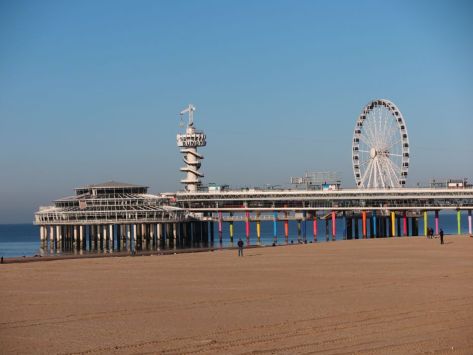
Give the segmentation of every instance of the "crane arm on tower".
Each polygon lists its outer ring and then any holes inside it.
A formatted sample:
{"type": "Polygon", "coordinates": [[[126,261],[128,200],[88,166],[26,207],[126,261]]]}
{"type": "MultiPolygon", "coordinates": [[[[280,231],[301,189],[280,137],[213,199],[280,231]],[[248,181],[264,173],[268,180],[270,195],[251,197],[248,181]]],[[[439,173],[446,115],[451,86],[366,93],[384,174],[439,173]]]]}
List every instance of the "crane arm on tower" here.
{"type": "Polygon", "coordinates": [[[182,116],[187,113],[188,113],[189,117],[189,121],[188,126],[192,126],[193,124],[193,112],[197,109],[191,104],[189,104],[187,108],[181,111],[180,114],[182,116]]]}

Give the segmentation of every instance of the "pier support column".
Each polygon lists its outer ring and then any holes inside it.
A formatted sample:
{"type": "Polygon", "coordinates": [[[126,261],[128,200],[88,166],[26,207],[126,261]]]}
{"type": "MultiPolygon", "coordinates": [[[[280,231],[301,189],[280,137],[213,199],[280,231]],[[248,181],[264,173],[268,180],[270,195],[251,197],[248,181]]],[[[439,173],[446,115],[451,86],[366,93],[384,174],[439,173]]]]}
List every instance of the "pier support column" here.
{"type": "Polygon", "coordinates": [[[397,230],[397,234],[395,234],[399,237],[403,236],[402,235],[401,220],[401,216],[396,216],[396,222],[397,230]]]}
{"type": "Polygon", "coordinates": [[[329,239],[329,221],[328,216],[325,216],[325,232],[326,240],[328,243],[329,239]]]}
{"type": "Polygon", "coordinates": [[[359,220],[357,216],[356,215],[353,219],[354,223],[355,239],[359,239],[359,220]]]}
{"type": "Polygon", "coordinates": [[[336,212],[334,211],[331,212],[332,230],[332,241],[335,241],[336,239],[336,212]]]}
{"type": "Polygon", "coordinates": [[[366,211],[362,211],[362,238],[365,239],[367,238],[367,226],[366,224],[367,220],[366,215],[366,211]]]}
{"type": "Polygon", "coordinates": [[[353,225],[352,221],[352,217],[350,216],[345,216],[346,232],[346,236],[345,236],[347,240],[351,240],[353,239],[352,232],[353,232],[352,229],[353,225]]]}
{"type": "Polygon", "coordinates": [[[250,243],[250,218],[249,211],[246,211],[245,216],[245,230],[247,242],[247,245],[251,244],[250,243]]]}
{"type": "Polygon", "coordinates": [[[157,244],[159,248],[161,246],[162,232],[162,225],[163,224],[159,223],[157,225],[157,244]]]}
{"type": "Polygon", "coordinates": [[[470,237],[472,237],[473,236],[472,229],[472,211],[470,210],[468,210],[468,232],[470,237]]]}
{"type": "Polygon", "coordinates": [[[461,212],[459,209],[457,212],[457,231],[458,233],[456,234],[460,235],[461,233],[461,212]]]}
{"type": "Polygon", "coordinates": [[[223,232],[222,221],[222,213],[220,210],[218,213],[218,227],[219,243],[222,244],[222,236],[223,232]]]}
{"type": "Polygon", "coordinates": [[[177,224],[175,223],[173,223],[173,239],[174,247],[176,247],[177,231],[177,224]]]}
{"type": "Polygon", "coordinates": [[[74,244],[77,244],[78,234],[78,227],[79,226],[75,225],[73,227],[73,240],[74,244]]]}
{"type": "Polygon", "coordinates": [[[286,244],[288,244],[289,227],[288,226],[288,214],[289,213],[285,212],[284,228],[284,232],[285,240],[286,244]]]}
{"type": "Polygon", "coordinates": [[[314,211],[313,220],[313,238],[314,242],[317,242],[317,213],[318,212],[314,211]]]}
{"type": "Polygon", "coordinates": [[[103,237],[102,225],[97,225],[97,234],[98,242],[97,249],[101,249],[102,247],[102,235],[103,237]]]}
{"type": "Polygon", "coordinates": [[[277,235],[277,219],[278,215],[277,211],[274,211],[273,214],[273,243],[277,244],[278,240],[277,235]]]}
{"type": "Polygon", "coordinates": [[[376,212],[374,209],[372,212],[372,216],[373,232],[373,237],[376,238],[379,234],[377,232],[377,219],[376,212]]]}
{"type": "Polygon", "coordinates": [[[391,237],[395,237],[396,235],[396,216],[395,212],[391,212],[391,237]]]}
{"type": "MultiPolygon", "coordinates": [[[[233,245],[234,235],[234,223],[232,219],[229,223],[229,229],[230,241],[233,245]]],[[[233,218],[233,214],[231,211],[230,213],[230,217],[231,219],[233,218]]]]}
{"type": "Polygon", "coordinates": [[[136,249],[137,237],[137,226],[136,224],[132,224],[133,234],[133,249],[136,249]]]}
{"type": "Polygon", "coordinates": [[[261,234],[261,225],[260,216],[260,212],[256,212],[256,225],[257,239],[257,243],[260,244],[261,234]]]}
{"type": "Polygon", "coordinates": [[[39,229],[40,233],[40,242],[43,243],[44,243],[44,238],[45,240],[44,233],[44,226],[42,225],[41,224],[39,229]]]}
{"type": "Polygon", "coordinates": [[[151,246],[153,249],[156,243],[155,242],[155,224],[151,224],[149,225],[150,229],[150,238],[151,246]]]}
{"type": "Polygon", "coordinates": [[[435,212],[435,234],[438,235],[439,233],[439,212],[437,209],[435,212]]]}
{"type": "Polygon", "coordinates": [[[428,220],[427,210],[423,212],[424,224],[424,236],[427,236],[428,220]]]}
{"type": "Polygon", "coordinates": [[[81,249],[83,249],[84,243],[84,227],[85,226],[81,225],[79,227],[79,244],[81,249]]]}
{"type": "Polygon", "coordinates": [[[56,247],[59,248],[60,246],[60,245],[62,238],[62,232],[61,227],[62,226],[58,225],[56,227],[56,247]]]}
{"type": "Polygon", "coordinates": [[[409,235],[408,232],[407,217],[407,213],[405,210],[403,213],[403,234],[404,236],[408,236],[409,235]]]}
{"type": "Polygon", "coordinates": [[[113,224],[110,224],[109,227],[109,248],[113,250],[114,242],[114,228],[113,224]]]}
{"type": "Polygon", "coordinates": [[[54,226],[52,225],[50,225],[49,232],[49,238],[50,246],[51,248],[54,244],[54,226]]]}
{"type": "Polygon", "coordinates": [[[303,211],[302,229],[302,235],[304,244],[305,243],[307,243],[307,215],[306,211],[303,211]]]}
{"type": "Polygon", "coordinates": [[[297,222],[297,240],[299,244],[301,241],[301,220],[298,219],[297,222]]]}

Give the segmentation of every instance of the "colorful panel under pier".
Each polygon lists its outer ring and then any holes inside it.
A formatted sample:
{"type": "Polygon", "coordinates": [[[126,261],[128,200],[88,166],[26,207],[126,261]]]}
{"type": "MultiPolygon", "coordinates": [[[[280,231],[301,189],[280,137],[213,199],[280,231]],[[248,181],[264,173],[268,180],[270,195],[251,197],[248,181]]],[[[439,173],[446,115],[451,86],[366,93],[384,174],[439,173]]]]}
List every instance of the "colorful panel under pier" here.
{"type": "Polygon", "coordinates": [[[313,234],[314,242],[317,242],[317,216],[316,212],[314,212],[313,221],[313,234]]]}
{"type": "Polygon", "coordinates": [[[247,244],[249,244],[250,232],[250,220],[249,211],[246,211],[245,216],[245,231],[247,240],[247,244]]]}
{"type": "Polygon", "coordinates": [[[277,219],[278,215],[277,211],[274,211],[273,214],[273,242],[276,243],[277,243],[277,219]]]}
{"type": "Polygon", "coordinates": [[[335,241],[336,239],[336,212],[334,211],[333,210],[331,214],[332,224],[332,240],[335,241]]]}
{"type": "Polygon", "coordinates": [[[395,212],[391,212],[391,235],[392,237],[396,236],[396,223],[395,225],[396,221],[395,219],[396,217],[395,212]]]}

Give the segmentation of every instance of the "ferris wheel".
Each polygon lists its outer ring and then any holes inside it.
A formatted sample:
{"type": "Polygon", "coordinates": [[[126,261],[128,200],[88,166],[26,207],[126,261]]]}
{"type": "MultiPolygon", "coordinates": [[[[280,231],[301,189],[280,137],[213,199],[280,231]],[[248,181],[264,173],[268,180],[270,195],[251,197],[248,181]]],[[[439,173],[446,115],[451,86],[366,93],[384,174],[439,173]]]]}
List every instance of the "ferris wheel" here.
{"type": "Polygon", "coordinates": [[[352,153],[353,169],[357,188],[396,188],[405,186],[409,165],[409,143],[407,129],[404,119],[399,109],[390,100],[378,99],[372,101],[365,106],[357,120],[353,136],[352,153]]]}

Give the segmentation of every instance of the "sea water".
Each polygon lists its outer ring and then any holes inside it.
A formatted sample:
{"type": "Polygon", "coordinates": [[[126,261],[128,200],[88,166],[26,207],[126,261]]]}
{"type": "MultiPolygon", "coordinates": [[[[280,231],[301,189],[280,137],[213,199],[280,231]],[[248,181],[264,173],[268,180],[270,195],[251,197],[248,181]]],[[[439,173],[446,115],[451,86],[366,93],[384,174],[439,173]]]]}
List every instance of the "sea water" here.
{"type": "MultiPolygon", "coordinates": [[[[31,224],[0,224],[0,256],[7,257],[11,257],[32,256],[41,254],[39,235],[39,227],[31,224]]],[[[457,218],[456,213],[444,212],[440,214],[439,228],[442,228],[446,234],[457,235],[457,218]]],[[[273,242],[273,221],[261,221],[261,235],[260,244],[265,245],[271,245],[273,242]]],[[[325,242],[327,238],[331,241],[331,221],[329,225],[328,235],[326,235],[325,221],[318,220],[317,227],[317,242],[325,242]]],[[[245,222],[234,222],[234,244],[240,237],[246,243],[245,222]]],[[[289,235],[288,242],[298,243],[297,221],[289,221],[289,235]]],[[[344,239],[345,229],[345,223],[344,219],[338,218],[336,224],[336,239],[340,240],[344,239]]],[[[222,240],[221,247],[226,247],[231,246],[228,223],[223,223],[222,240]]],[[[278,220],[277,224],[278,244],[285,243],[284,232],[284,223],[278,220]]],[[[256,234],[256,223],[251,221],[250,228],[250,245],[256,245],[258,241],[256,234]]],[[[461,234],[468,234],[468,224],[466,211],[462,211],[461,218],[461,234]]],[[[306,221],[306,238],[308,242],[313,241],[313,224],[311,220],[306,221]]],[[[214,222],[214,245],[219,246],[218,224],[214,222]]],[[[428,219],[428,226],[435,229],[434,214],[429,212],[428,219]]],[[[419,234],[423,235],[423,215],[418,218],[419,226],[419,234]]],[[[359,223],[359,234],[361,237],[361,217],[359,223]]],[[[302,231],[301,238],[303,238],[302,231]]]]}

